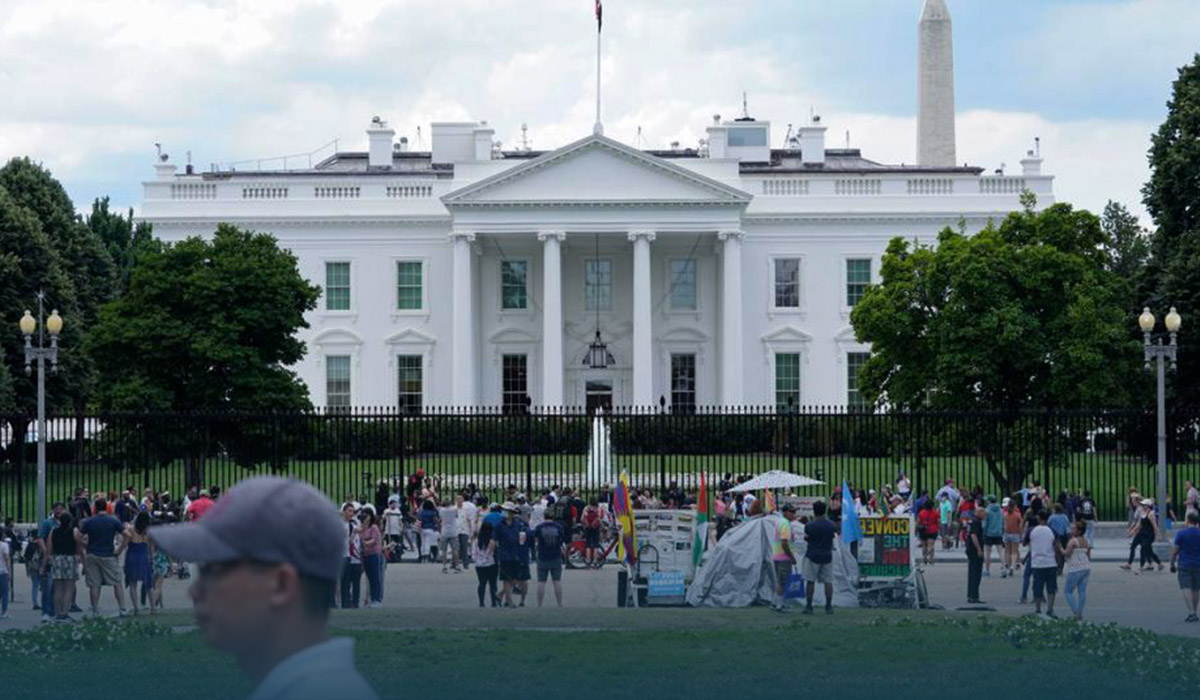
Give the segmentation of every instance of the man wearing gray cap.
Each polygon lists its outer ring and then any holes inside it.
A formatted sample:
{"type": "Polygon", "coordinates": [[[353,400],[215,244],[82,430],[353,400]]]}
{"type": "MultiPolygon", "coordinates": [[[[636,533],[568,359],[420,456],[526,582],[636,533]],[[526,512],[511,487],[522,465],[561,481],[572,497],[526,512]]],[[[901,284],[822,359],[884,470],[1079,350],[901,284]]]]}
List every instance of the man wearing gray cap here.
{"type": "Polygon", "coordinates": [[[178,560],[198,563],[200,572],[189,590],[193,602],[195,620],[208,644],[233,655],[241,669],[258,685],[250,700],[281,699],[311,700],[352,697],[358,700],[373,700],[378,697],[355,668],[352,639],[328,637],[328,611],[334,588],[342,572],[345,534],[334,505],[311,485],[295,479],[266,476],[244,480],[225,493],[199,521],[151,528],[150,536],[160,548],[178,560]]]}

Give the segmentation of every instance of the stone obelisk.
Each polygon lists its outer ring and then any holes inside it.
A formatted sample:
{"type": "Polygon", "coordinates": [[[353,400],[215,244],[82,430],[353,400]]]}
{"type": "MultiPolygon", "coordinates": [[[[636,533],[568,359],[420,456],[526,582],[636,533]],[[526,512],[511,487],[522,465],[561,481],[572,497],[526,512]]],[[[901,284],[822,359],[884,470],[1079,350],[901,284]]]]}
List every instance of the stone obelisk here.
{"type": "Polygon", "coordinates": [[[956,165],[955,108],[952,34],[951,18],[944,0],[926,0],[919,24],[919,100],[917,144],[917,165],[945,167],[956,165]]]}

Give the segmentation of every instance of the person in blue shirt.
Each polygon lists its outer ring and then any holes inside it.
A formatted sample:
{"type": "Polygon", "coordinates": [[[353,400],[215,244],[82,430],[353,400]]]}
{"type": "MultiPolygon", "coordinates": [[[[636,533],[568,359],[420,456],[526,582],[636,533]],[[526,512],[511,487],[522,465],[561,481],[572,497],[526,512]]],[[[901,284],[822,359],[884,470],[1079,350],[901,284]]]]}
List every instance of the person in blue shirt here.
{"type": "Polygon", "coordinates": [[[506,502],[502,505],[503,519],[495,527],[496,550],[495,556],[500,568],[500,579],[502,583],[501,597],[504,601],[504,607],[510,608],[515,607],[512,600],[514,590],[522,594],[522,606],[525,593],[522,581],[528,579],[528,541],[529,537],[528,528],[524,521],[516,517],[517,507],[513,502],[506,502]],[[522,563],[522,549],[524,549],[524,563],[522,563]],[[522,580],[523,568],[525,578],[522,580]]]}
{"type": "Polygon", "coordinates": [[[564,525],[556,521],[548,520],[539,524],[533,531],[532,541],[537,561],[537,598],[538,608],[542,607],[547,578],[552,578],[557,607],[562,607],[562,587],[561,580],[563,567],[562,548],[566,538],[564,525]]]}
{"type": "Polygon", "coordinates": [[[1200,602],[1200,513],[1193,511],[1186,515],[1186,526],[1175,534],[1171,559],[1171,571],[1177,573],[1179,585],[1189,613],[1184,622],[1195,622],[1200,621],[1196,608],[1200,602]]]}
{"type": "Polygon", "coordinates": [[[984,561],[984,576],[990,577],[990,564],[994,547],[1002,551],[1004,544],[1003,540],[1004,530],[1004,519],[1002,510],[995,496],[988,494],[985,499],[987,503],[983,526],[984,548],[985,552],[984,561]]]}
{"type": "MultiPolygon", "coordinates": [[[[1055,503],[1053,507],[1052,512],[1047,521],[1047,525],[1052,531],[1060,545],[1064,548],[1069,540],[1069,536],[1070,522],[1066,515],[1063,505],[1059,503],[1055,503]]],[[[1061,574],[1064,564],[1064,560],[1060,549],[1056,549],[1058,573],[1061,574]]]]}
{"type": "Polygon", "coordinates": [[[53,580],[51,576],[49,565],[51,555],[50,536],[51,532],[58,524],[58,516],[65,511],[67,506],[62,502],[55,502],[52,506],[52,513],[38,524],[36,545],[41,549],[43,565],[38,574],[38,584],[41,594],[42,622],[52,622],[55,618],[53,587],[53,580]]]}
{"type": "Polygon", "coordinates": [[[818,582],[824,584],[825,610],[827,614],[832,614],[832,602],[833,574],[832,561],[835,537],[839,534],[838,528],[826,517],[827,507],[823,501],[818,501],[813,504],[814,519],[804,526],[804,537],[807,544],[802,567],[806,588],[806,604],[803,614],[812,615],[815,586],[818,582]]]}

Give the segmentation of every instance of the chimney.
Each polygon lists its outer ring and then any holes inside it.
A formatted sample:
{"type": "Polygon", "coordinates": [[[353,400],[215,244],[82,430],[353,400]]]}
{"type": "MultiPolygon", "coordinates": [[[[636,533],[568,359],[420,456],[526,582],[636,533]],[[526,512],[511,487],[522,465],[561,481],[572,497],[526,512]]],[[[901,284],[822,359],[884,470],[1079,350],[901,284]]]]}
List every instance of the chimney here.
{"type": "Polygon", "coordinates": [[[473,131],[474,145],[474,159],[477,161],[487,161],[491,159],[495,133],[494,129],[487,126],[487,122],[481,122],[473,131]]]}
{"type": "Polygon", "coordinates": [[[951,18],[944,0],[926,0],[919,24],[919,102],[917,148],[917,163],[922,166],[953,167],[956,163],[955,110],[952,34],[951,18]]]}
{"type": "Polygon", "coordinates": [[[1026,157],[1020,161],[1022,168],[1022,173],[1024,177],[1038,177],[1042,175],[1041,168],[1043,159],[1032,150],[1027,152],[1026,157]]]}
{"type": "Polygon", "coordinates": [[[368,167],[373,168],[392,168],[393,141],[395,131],[389,127],[385,121],[376,115],[367,130],[369,146],[368,167]]]}
{"type": "Polygon", "coordinates": [[[819,116],[813,116],[812,123],[808,126],[798,127],[797,132],[800,142],[802,165],[824,165],[826,160],[825,155],[825,139],[826,127],[821,125],[819,116]]]}

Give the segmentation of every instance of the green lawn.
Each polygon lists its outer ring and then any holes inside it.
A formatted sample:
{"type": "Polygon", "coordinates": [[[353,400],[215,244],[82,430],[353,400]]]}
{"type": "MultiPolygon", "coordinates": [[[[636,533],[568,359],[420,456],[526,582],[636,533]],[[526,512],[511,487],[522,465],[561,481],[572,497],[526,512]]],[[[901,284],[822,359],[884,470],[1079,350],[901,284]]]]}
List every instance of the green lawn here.
{"type": "MultiPolygon", "coordinates": [[[[755,474],[771,469],[783,469],[820,478],[832,487],[844,480],[877,488],[884,483],[892,483],[901,469],[917,480],[918,486],[936,489],[947,475],[954,477],[961,486],[979,484],[988,492],[998,491],[982,459],[975,457],[929,457],[918,467],[914,459],[897,460],[843,455],[792,458],[776,455],[613,455],[617,468],[629,471],[633,485],[657,489],[661,479],[680,479],[686,488],[694,489],[701,470],[714,482],[722,473],[755,474]]],[[[433,454],[408,456],[404,461],[350,459],[290,462],[288,472],[313,483],[335,499],[371,492],[377,479],[402,476],[419,467],[459,488],[471,480],[495,493],[509,482],[524,490],[528,468],[534,490],[554,484],[581,486],[586,481],[587,459],[583,454],[535,455],[530,459],[515,454],[433,454]]],[[[1052,466],[1048,485],[1051,489],[1084,488],[1092,490],[1104,519],[1124,520],[1123,498],[1129,485],[1135,485],[1144,493],[1154,492],[1155,466],[1136,457],[1106,454],[1073,454],[1069,466],[1052,466]]],[[[119,490],[129,483],[140,488],[146,480],[155,488],[181,494],[185,488],[183,464],[178,462],[144,472],[112,471],[96,465],[49,464],[48,489],[50,500],[67,497],[77,484],[97,491],[119,490]]],[[[0,475],[0,510],[22,521],[32,518],[36,476],[30,468],[22,482],[23,509],[17,513],[17,482],[11,473],[0,475]]],[[[226,460],[212,459],[205,468],[205,483],[227,486],[254,473],[226,460]]],[[[1181,487],[1184,479],[1200,480],[1200,461],[1179,465],[1175,475],[1181,487]]],[[[1045,470],[1038,465],[1035,477],[1045,480],[1045,470]]],[[[810,495],[829,490],[808,489],[810,495]]]]}
{"type": "MultiPolygon", "coordinates": [[[[908,698],[962,696],[975,700],[1010,699],[1019,692],[1094,700],[1142,696],[1151,685],[1161,697],[1190,697],[1200,676],[1200,644],[1196,640],[1157,636],[1147,632],[1062,622],[1043,624],[1035,620],[891,611],[841,611],[833,617],[778,617],[761,608],[741,611],[679,611],[680,621],[698,615],[713,622],[708,628],[612,630],[598,629],[480,629],[396,631],[354,630],[359,668],[384,698],[525,698],[548,695],[577,698],[645,697],[693,699],[747,694],[752,697],[908,698]]],[[[117,642],[97,641],[45,660],[45,647],[31,654],[14,650],[31,646],[35,638],[0,634],[0,651],[4,651],[3,694],[19,699],[61,698],[68,687],[72,698],[111,698],[118,681],[124,700],[244,697],[251,690],[228,659],[205,648],[196,632],[139,639],[137,633],[117,642]]],[[[456,625],[450,612],[445,626],[456,625]]]]}

